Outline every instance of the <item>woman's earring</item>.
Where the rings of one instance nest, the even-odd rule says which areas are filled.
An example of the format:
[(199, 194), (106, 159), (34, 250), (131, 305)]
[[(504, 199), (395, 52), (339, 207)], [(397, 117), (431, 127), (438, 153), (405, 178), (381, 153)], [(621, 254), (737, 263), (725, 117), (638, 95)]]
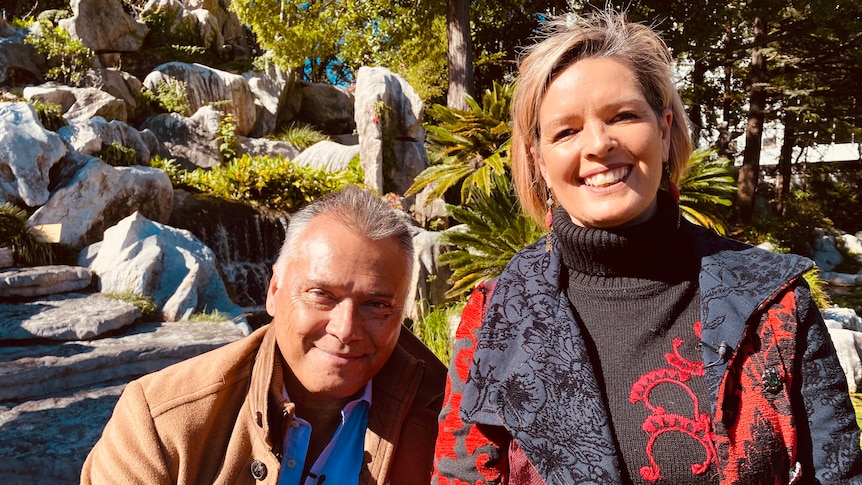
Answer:
[(669, 162), (665, 161), (663, 165), (664, 165), (664, 171), (667, 176), (668, 180), (668, 191), (674, 201), (679, 202), (680, 198), (680, 194), (679, 187), (673, 181), (670, 169)]
[(546, 229), (551, 229), (552, 224), (553, 220), (553, 207), (554, 201), (552, 196), (549, 191), (548, 198), (546, 199), (547, 209), (545, 219), (545, 225)]

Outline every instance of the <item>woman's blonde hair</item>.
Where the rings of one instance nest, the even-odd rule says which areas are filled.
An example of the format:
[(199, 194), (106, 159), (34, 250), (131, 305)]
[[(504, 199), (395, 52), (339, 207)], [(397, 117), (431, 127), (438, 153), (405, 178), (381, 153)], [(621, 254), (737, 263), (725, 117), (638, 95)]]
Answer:
[(554, 77), (579, 60), (590, 58), (610, 58), (627, 66), (634, 73), (651, 108), (658, 116), (667, 108), (671, 109), (673, 117), (670, 133), (670, 148), (668, 162), (672, 182), (677, 183), (687, 167), (692, 148), (685, 109), (674, 83), (672, 60), (668, 47), (655, 31), (644, 25), (627, 21), (624, 14), (604, 9), (586, 16), (564, 15), (552, 18), (544, 25), (542, 41), (526, 49), (519, 68), (519, 75), (512, 102), (513, 139), (511, 156), (513, 180), (524, 211), (542, 224), (544, 220), (548, 190), (530, 148), (538, 145), (539, 135), (538, 112), (548, 87)]

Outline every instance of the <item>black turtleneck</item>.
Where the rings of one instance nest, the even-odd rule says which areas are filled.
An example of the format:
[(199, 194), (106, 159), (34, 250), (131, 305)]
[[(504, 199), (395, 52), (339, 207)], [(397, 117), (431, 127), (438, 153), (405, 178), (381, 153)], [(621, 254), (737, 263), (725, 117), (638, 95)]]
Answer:
[(656, 215), (644, 223), (625, 228), (605, 229), (584, 228), (573, 223), (563, 208), (554, 211), (553, 236), (558, 238), (566, 271), (563, 277), (568, 297), (580, 322), (605, 396), (627, 481), (654, 484), (717, 483), (714, 453), (707, 469), (693, 473), (693, 466), (703, 463), (714, 449), (710, 425), (698, 424), (698, 416), (709, 421), (710, 405), (698, 347), (699, 305), (697, 278), (700, 263), (689, 249), (689, 244), (679, 229), (680, 214), (678, 204), (660, 190)]

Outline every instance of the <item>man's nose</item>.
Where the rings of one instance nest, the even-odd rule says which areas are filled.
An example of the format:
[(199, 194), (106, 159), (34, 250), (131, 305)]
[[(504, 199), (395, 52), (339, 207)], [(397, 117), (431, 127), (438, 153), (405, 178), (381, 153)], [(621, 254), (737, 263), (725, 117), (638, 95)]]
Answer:
[(343, 300), (336, 305), (330, 313), (330, 319), (327, 327), (328, 333), (336, 337), (342, 342), (346, 343), (361, 338), (362, 328), (362, 318), (355, 305), (351, 300)]

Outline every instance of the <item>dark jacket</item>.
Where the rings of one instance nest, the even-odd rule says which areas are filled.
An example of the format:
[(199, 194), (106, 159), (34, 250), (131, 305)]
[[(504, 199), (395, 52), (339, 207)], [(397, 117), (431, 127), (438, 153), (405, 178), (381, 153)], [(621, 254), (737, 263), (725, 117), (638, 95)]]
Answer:
[[(81, 482), (85, 484), (277, 484), (281, 461), (273, 450), (281, 448), (281, 431), (271, 432), (269, 389), (278, 352), (273, 331), (267, 326), (238, 341), (133, 381), (126, 387), (102, 436), (87, 458), (82, 471)], [(431, 474), (437, 415), (442, 402), (444, 367), (407, 329), (402, 329), (399, 342), (387, 363), (372, 380), (372, 400), (365, 439), (365, 460), (359, 484), (427, 484)]]
[[(435, 457), (435, 483), (509, 483), (620, 483), (620, 470), (609, 418), (578, 323), (560, 283), (561, 260), (558, 247), (547, 253), (544, 238), (516, 255), (496, 282), (476, 290), (465, 308), (456, 337)], [(716, 462), (721, 483), (831, 483), (862, 483), (862, 450), (844, 376), (825, 327), (801, 274), (811, 268), (809, 260), (793, 255), (779, 255), (738, 243), (684, 222), (682, 228), (701, 261), (699, 280), (705, 376), (711, 398)]]

